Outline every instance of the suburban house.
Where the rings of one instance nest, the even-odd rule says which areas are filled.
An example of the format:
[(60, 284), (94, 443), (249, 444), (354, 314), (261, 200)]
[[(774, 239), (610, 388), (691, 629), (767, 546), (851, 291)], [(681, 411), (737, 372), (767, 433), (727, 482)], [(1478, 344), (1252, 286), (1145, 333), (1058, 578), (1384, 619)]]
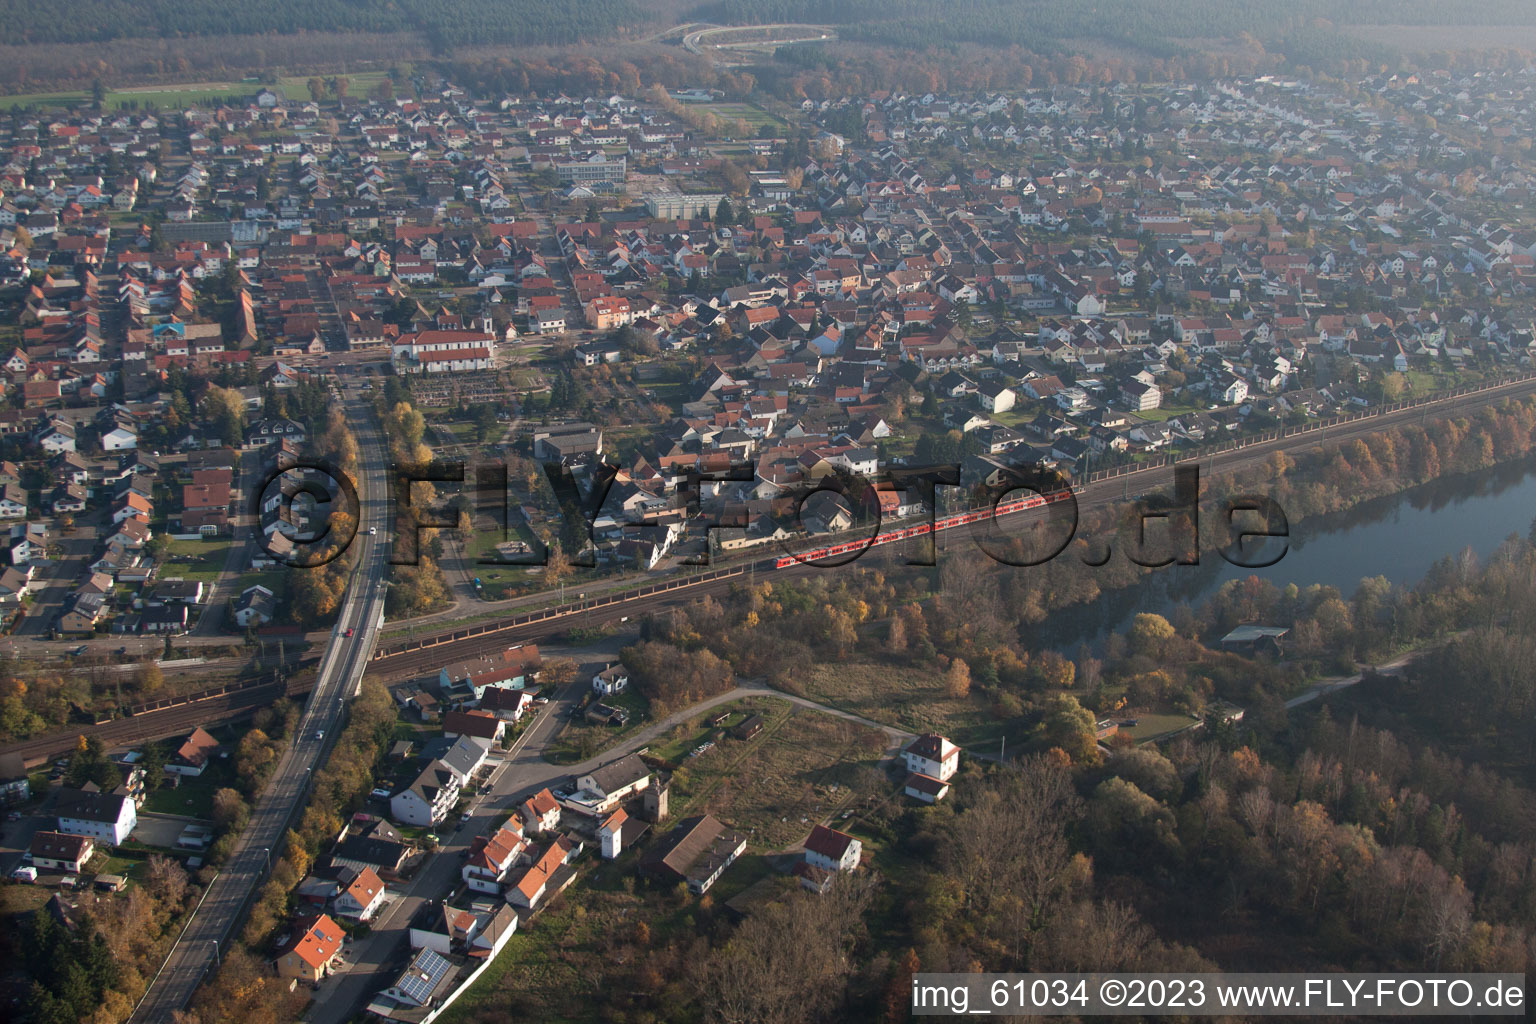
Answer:
[(563, 873), (559, 869), (571, 861), (581, 848), (563, 836), (557, 836), (512, 883), (508, 889), (506, 898), (512, 905), (529, 910), (539, 907), (549, 898), (565, 888), (575, 877), (574, 871)]
[(641, 873), (666, 881), (685, 881), (691, 893), (702, 895), (717, 881), (726, 868), (746, 850), (746, 838), (708, 814), (685, 818), (667, 835), (650, 848), (640, 864)]
[(562, 805), (579, 813), (595, 817), (604, 817), (628, 798), (645, 790), (651, 783), (651, 773), (638, 754), (631, 754), (599, 767), (577, 779), (576, 792), (561, 800)]
[(850, 871), (858, 867), (862, 853), (862, 846), (859, 840), (840, 831), (821, 825), (816, 825), (805, 843), (804, 861), (809, 865), (828, 871)]
[(943, 799), (949, 791), (949, 781), (958, 769), (959, 748), (943, 737), (933, 734), (926, 734), (917, 738), (902, 752), (909, 773), (904, 785), (904, 794), (927, 803), (935, 803)]
[(409, 925), (409, 943), (412, 949), (428, 949), (443, 956), (458, 952), (472, 959), (484, 960), (497, 954), (516, 931), (519, 923), (519, 913), (505, 901), (473, 900), (468, 907), (458, 907), (429, 900), (421, 906)]
[(525, 690), (502, 687), (491, 687), (484, 691), (479, 703), (479, 710), (491, 714), (505, 722), (517, 722), (533, 705), (533, 695)]
[(595, 694), (602, 696), (609, 696), (624, 691), (629, 683), (629, 674), (622, 664), (610, 664), (592, 677), (592, 687)]
[(344, 887), (334, 900), (334, 909), (338, 916), (363, 922), (369, 921), (384, 902), (386, 895), (385, 884), (371, 867), (365, 867), (359, 871), (344, 871), (341, 881)]
[(502, 885), (520, 855), (529, 845), (523, 834), (522, 826), (514, 819), (503, 825), (491, 836), (477, 836), (473, 839), (467, 860), (461, 870), (461, 878), (469, 889), (500, 896)]
[(115, 846), (124, 843), (137, 825), (137, 812), (135, 801), (129, 796), (65, 788), (58, 793), (55, 804), (59, 832), (89, 837), (97, 842)]
[(445, 736), (454, 737), (465, 735), (486, 740), (499, 746), (505, 736), (506, 722), (490, 711), (482, 709), (473, 709), (466, 711), (446, 711), (441, 718)]
[(264, 625), (272, 621), (276, 613), (276, 599), (274, 594), (268, 587), (258, 584), (245, 589), (232, 604), (232, 613), (235, 623), (242, 629)]
[(391, 798), (391, 817), (403, 824), (425, 827), (434, 826), (444, 821), (458, 800), (462, 778), (439, 758), (425, 767), (411, 785)]
[(334, 869), (349, 869), (360, 871), (365, 868), (371, 868), (381, 876), (394, 876), (411, 851), (399, 832), (387, 821), (369, 816), (358, 816), (342, 833), (330, 856), (330, 866)]
[(534, 832), (547, 831), (558, 826), (560, 819), (560, 805), (547, 787), (523, 801), (519, 808), (519, 812), (527, 829)]
[(990, 381), (979, 386), (978, 393), (981, 405), (984, 410), (991, 413), (1001, 413), (1009, 411), (1014, 407), (1017, 396), (1012, 387), (1005, 383)]
[(368, 1006), (369, 1013), (390, 1019), (403, 1010), (406, 1015), (397, 1019), (424, 1020), (426, 1011), (439, 1005), (453, 989), (458, 974), (456, 966), (441, 954), (431, 948), (421, 948), (391, 986), (380, 993)]
[(484, 763), (488, 755), (491, 743), (487, 740), (461, 733), (450, 748), (439, 757), (438, 761), (456, 775), (460, 787), (467, 785), (469, 780)]
[(445, 666), (439, 672), (439, 689), (449, 701), (471, 702), (481, 700), (488, 687), (522, 689), (535, 680), (542, 662), (537, 645), (527, 644), (508, 648), (498, 653)]
[(276, 969), (280, 977), (297, 979), (315, 984), (327, 975), (330, 960), (342, 949), (344, 934), (342, 928), (326, 914), (303, 916), (295, 920), (289, 940), (280, 948), (276, 961)]
[(0, 753), (0, 805), (10, 805), (24, 802), (31, 797), (30, 779), (27, 773), (23, 756), (18, 751)]
[(926, 775), (946, 782), (958, 771), (959, 748), (942, 736), (930, 733), (917, 738), (903, 752), (906, 768), (910, 772)]
[(188, 735), (165, 763), (164, 771), (171, 774), (195, 777), (201, 775), (208, 763), (219, 747), (219, 742), (199, 726)]
[(71, 874), (79, 874), (94, 853), (95, 847), (94, 841), (88, 836), (67, 834), (53, 831), (37, 831), (33, 836), (30, 848), (33, 866), (40, 870), (61, 871)]

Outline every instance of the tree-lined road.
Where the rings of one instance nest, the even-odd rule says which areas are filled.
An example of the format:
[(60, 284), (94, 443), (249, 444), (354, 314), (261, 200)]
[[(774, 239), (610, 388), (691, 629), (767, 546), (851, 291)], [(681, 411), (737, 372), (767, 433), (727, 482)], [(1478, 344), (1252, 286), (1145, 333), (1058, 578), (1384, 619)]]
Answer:
[(356, 563), (317, 676), (317, 684), (267, 788), (260, 797), (235, 848), (133, 1014), (130, 1024), (164, 1024), (174, 1011), (185, 1007), (209, 970), (234, 937), (234, 929), (275, 856), (280, 856), (284, 834), (308, 791), (313, 772), (320, 767), (344, 720), (345, 701), (356, 694), (372, 653), (382, 615), (388, 559), (387, 537), (368, 535), (369, 527), (385, 525), (389, 493), (384, 485), (385, 446), (371, 411), (360, 402), (350, 403), (348, 413), (358, 444), (362, 471)]

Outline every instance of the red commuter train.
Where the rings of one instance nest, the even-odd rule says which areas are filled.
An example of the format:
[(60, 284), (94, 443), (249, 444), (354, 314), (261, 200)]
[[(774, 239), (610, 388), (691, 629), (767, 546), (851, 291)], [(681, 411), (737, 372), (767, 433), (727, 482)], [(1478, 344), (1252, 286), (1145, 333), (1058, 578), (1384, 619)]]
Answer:
[(773, 568), (779, 569), (841, 555), (857, 554), (867, 549), (986, 520), (991, 518), (1014, 514), (1053, 503), (1071, 499), (1073, 491), (1064, 488), (1044, 495), (1032, 494), (1025, 498), (1000, 502), (992, 511), (980, 510), (961, 513), (913, 526), (882, 531), (873, 537), (848, 541), (792, 555), (782, 555), (773, 560)]

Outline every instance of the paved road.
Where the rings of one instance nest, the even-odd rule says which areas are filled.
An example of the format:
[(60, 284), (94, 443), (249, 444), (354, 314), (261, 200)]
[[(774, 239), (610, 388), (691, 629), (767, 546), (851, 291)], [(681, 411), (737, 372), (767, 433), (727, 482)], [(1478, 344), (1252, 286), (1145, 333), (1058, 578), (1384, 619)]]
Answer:
[(372, 651), (382, 613), (388, 553), (386, 536), (369, 537), (368, 526), (386, 523), (388, 496), (382, 483), (385, 454), (381, 434), (370, 411), (359, 401), (347, 408), (366, 471), (362, 472), (357, 562), (317, 678), (317, 684), (298, 723), (296, 738), (283, 754), (270, 784), (261, 796), (236, 847), (131, 1018), (132, 1024), (161, 1024), (186, 1005), (222, 948), (226, 948), (251, 894), (264, 877), (293, 814), (307, 792), (313, 771), (320, 766), (343, 721), (345, 700), (356, 694)]
[(15, 651), (18, 644), (24, 652), (32, 642), (49, 642), (44, 639), (64, 610), (64, 602), (73, 589), (83, 581), (103, 530), (110, 520), (107, 509), (96, 509), (75, 515), (73, 528), (66, 532), (59, 524), (59, 516), (49, 520), (50, 544), (58, 546), (60, 557), (49, 560), (37, 570), (32, 585), (33, 601), (29, 613), (22, 618), (10, 640), (11, 650)]
[(248, 495), (257, 482), (261, 459), (248, 457), (235, 475), (235, 514), (232, 519), (232, 537), (225, 563), (218, 577), (212, 582), (205, 596), (203, 609), (191, 634), (200, 637), (220, 637), (227, 642), (225, 604), (237, 596), (235, 589), (239, 575), (246, 566), (250, 555), (250, 542), (254, 532), (253, 518), (248, 510)]
[[(1365, 677), (1363, 672), (1349, 676), (1322, 680), (1296, 696), (1286, 701), (1284, 706), (1289, 709), (1312, 702), (1322, 697), (1357, 684)], [(1372, 671), (1379, 675), (1399, 675), (1406, 665), (1430, 652), (1439, 648), (1441, 644), (1437, 643), (1427, 648), (1418, 649), (1404, 654), (1388, 662), (1373, 667)]]

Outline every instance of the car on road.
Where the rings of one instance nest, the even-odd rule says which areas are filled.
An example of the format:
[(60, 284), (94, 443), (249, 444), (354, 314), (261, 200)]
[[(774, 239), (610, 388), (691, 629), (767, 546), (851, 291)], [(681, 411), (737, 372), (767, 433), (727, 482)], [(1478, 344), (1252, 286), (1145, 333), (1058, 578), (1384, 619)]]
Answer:
[(82, 644), (70, 650), (69, 654), (72, 656), (78, 656), (85, 653), (88, 649), (88, 645)]
[(377, 536), (377, 527), (369, 527), (369, 536)]
[(355, 632), (355, 628), (348, 628), (345, 632), (345, 637), (353, 637)]
[(324, 740), (324, 730), (316, 730), (315, 737), (316, 740)]

